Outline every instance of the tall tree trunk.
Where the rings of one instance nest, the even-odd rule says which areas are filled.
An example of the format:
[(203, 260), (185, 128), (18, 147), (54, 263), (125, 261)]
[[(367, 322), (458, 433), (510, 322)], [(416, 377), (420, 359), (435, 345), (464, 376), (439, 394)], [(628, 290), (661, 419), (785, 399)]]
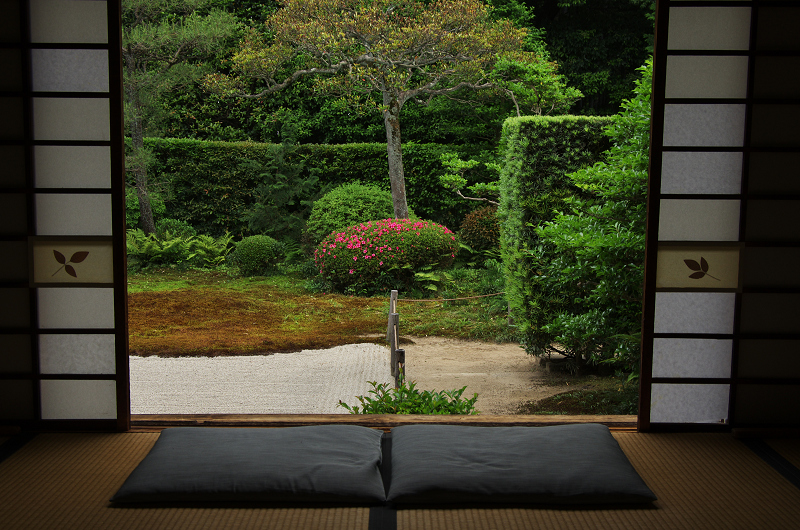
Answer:
[(147, 189), (147, 158), (145, 154), (143, 142), (143, 122), (141, 114), (141, 105), (135, 92), (135, 88), (131, 88), (129, 94), (129, 102), (132, 108), (132, 116), (130, 120), (132, 156), (132, 164), (128, 169), (134, 173), (140, 212), (140, 226), (147, 235), (155, 232), (155, 227), (152, 209)]
[(400, 219), (405, 219), (409, 217), (406, 197), (402, 156), (400, 126), (400, 121), (399, 117), (402, 104), (399, 100), (385, 93), (383, 98), (385, 107), (383, 114), (387, 138), (387, 149), (389, 173), (395, 218)]

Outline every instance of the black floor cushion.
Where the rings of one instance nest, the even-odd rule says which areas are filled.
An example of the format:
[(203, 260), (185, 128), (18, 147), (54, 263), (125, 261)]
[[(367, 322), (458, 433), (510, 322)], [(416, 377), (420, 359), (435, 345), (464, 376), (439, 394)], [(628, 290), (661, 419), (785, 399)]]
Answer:
[(179, 428), (165, 429), (151, 451), (133, 472), (111, 500), (116, 503), (239, 501), (342, 503), (355, 504), (381, 504), (386, 498), (379, 466), (381, 459), (381, 432), (366, 427), (338, 425), (290, 428)]
[(395, 428), (392, 432), (391, 484), (388, 493), (388, 502), (396, 504), (459, 503), (537, 503), (560, 504), (635, 503), (650, 502), (657, 499), (632, 466), (607, 428), (599, 423), (545, 427), (480, 427), (433, 425), (414, 425)]

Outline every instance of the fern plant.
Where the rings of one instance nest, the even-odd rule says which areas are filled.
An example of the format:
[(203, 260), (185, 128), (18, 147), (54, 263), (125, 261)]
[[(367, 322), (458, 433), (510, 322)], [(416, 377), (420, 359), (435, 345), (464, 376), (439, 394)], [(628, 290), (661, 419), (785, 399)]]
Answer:
[(170, 266), (211, 268), (221, 266), (233, 248), (232, 242), (233, 236), (229, 234), (216, 238), (206, 235), (191, 236), (173, 235), (168, 231), (161, 237), (154, 234), (146, 235), (142, 229), (129, 229), (127, 233), (127, 250), (129, 269), (140, 269), (155, 266)]

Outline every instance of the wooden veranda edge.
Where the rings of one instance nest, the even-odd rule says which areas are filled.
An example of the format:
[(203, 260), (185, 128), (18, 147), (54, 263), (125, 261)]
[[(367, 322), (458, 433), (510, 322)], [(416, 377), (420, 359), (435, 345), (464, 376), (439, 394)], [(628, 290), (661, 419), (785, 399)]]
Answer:
[(400, 426), (414, 424), (429, 424), (487, 426), (546, 426), (581, 423), (598, 423), (606, 425), (614, 432), (636, 432), (637, 417), (633, 415), (610, 415), (606, 416), (584, 415), (555, 415), (551, 416), (535, 415), (352, 415), (315, 415), (311, 414), (285, 415), (225, 414), (200, 414), (198, 415), (131, 415), (131, 432), (155, 432), (170, 427), (284, 427), (329, 424), (356, 425), (385, 430)]

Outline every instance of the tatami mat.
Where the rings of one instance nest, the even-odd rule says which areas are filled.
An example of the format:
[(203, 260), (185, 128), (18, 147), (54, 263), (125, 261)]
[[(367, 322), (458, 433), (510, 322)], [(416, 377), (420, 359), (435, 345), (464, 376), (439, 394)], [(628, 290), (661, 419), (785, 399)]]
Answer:
[(780, 454), (784, 458), (797, 468), (800, 469), (800, 439), (783, 439), (767, 440), (768, 445)]
[[(604, 529), (632, 528), (665, 529), (795, 529), (800, 518), (800, 491), (739, 441), (726, 434), (644, 434), (614, 434), (627, 456), (660, 500), (648, 507), (602, 509), (504, 508), (410, 509), (397, 511), (398, 530), (447, 529), (508, 529), (557, 528)], [(370, 509), (366, 508), (167, 507), (116, 508), (107, 501), (152, 446), (158, 434), (135, 434), (41, 434), (0, 465), (0, 520), (2, 528), (159, 529), (203, 528), (360, 529), (368, 530)], [(789, 459), (798, 456), (798, 441), (771, 441), (772, 445)]]
[(800, 519), (800, 490), (792, 485), (739, 441), (727, 435), (685, 434), (615, 434), (616, 438), (636, 469), (659, 498), (652, 508), (596, 509), (509, 508), (501, 509), (413, 510), (398, 511), (398, 530), (416, 530), (440, 528), (477, 529), (495, 528), (499, 529), (564, 528), (597, 529), (641, 528), (656, 529), (795, 529)]
[(244, 507), (200, 508), (172, 507), (142, 508), (113, 508), (108, 501), (157, 440), (159, 434), (40, 434), (0, 466), (0, 527), (7, 529), (279, 529), (368, 529), (369, 508), (282, 508), (276, 509)]

